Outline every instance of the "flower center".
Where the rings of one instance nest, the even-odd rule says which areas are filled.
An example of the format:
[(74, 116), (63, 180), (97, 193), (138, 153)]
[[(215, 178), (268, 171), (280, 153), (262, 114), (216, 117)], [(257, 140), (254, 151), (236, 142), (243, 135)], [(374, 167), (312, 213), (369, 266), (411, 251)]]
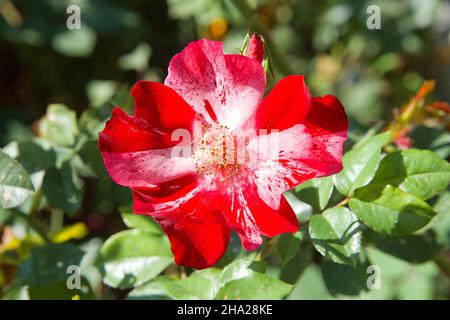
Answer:
[(216, 124), (212, 125), (204, 125), (200, 136), (195, 140), (196, 144), (196, 148), (193, 155), (196, 165), (197, 172), (207, 175), (213, 175), (218, 176), (224, 180), (234, 176), (239, 173), (248, 159), (247, 150), (248, 138), (244, 135), (238, 135), (232, 130), (224, 126)]

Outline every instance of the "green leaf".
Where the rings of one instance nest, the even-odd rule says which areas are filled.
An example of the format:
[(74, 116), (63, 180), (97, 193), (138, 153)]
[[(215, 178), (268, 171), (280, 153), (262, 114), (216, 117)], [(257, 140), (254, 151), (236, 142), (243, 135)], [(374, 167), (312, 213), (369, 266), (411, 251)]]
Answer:
[(60, 209), (71, 215), (75, 214), (79, 209), (82, 203), (83, 193), (82, 182), (73, 169), (71, 162), (67, 161), (62, 165), (61, 169), (51, 168), (46, 172), (43, 183), (43, 187), (48, 203), (51, 207)]
[(24, 168), (20, 164), (19, 162), (11, 158), (2, 151), (0, 149), (0, 208), (9, 208), (16, 207), (33, 194), (34, 188), (28, 175)]
[(281, 299), (287, 296), (292, 291), (292, 285), (287, 284), (277, 279), (271, 277), (267, 275), (255, 272), (251, 272), (248, 276), (228, 282), (225, 286), (220, 289), (215, 299), (226, 300), (259, 299), (270, 300)]
[(312, 242), (315, 248), (323, 255), (331, 258), (334, 262), (354, 265), (358, 257), (361, 246), (361, 235), (359, 222), (356, 216), (349, 209), (341, 207), (337, 207), (326, 210), (320, 215), (314, 215), (310, 220), (309, 231)]
[(109, 80), (91, 80), (87, 85), (87, 95), (91, 106), (98, 107), (110, 101), (114, 95), (118, 85), (116, 82)]
[(349, 203), (350, 207), (362, 222), (377, 232), (391, 234), (410, 234), (420, 229), (429, 223), (435, 213), (431, 207), (426, 202), (395, 187), (388, 185), (378, 194), (374, 193), (369, 189), (364, 188), (359, 190), (355, 193), (355, 199), (351, 199)]
[(135, 229), (120, 232), (114, 235), (107, 240), (102, 247), (100, 252), (105, 283), (112, 287), (122, 289), (140, 285), (152, 279), (162, 272), (173, 260), (167, 239), (144, 230)]
[(78, 131), (77, 121), (75, 112), (69, 109), (65, 105), (59, 104), (49, 104), (46, 115), (39, 122), (39, 130), (40, 136), (46, 139), (55, 145), (66, 146), (70, 146), (74, 144)]
[(133, 51), (127, 54), (120, 57), (118, 62), (119, 66), (122, 70), (135, 70), (141, 72), (148, 68), (148, 62), (152, 54), (152, 50), (150, 46), (144, 42), (140, 42), (137, 46)]
[(368, 290), (367, 285), (367, 280), (369, 275), (367, 271), (370, 264), (369, 260), (362, 254), (355, 267), (347, 265), (339, 264), (329, 261), (322, 261), (321, 265), (322, 275), (325, 283), (329, 291), (332, 295), (357, 296), (364, 291)]
[(28, 288), (29, 298), (32, 300), (71, 300), (75, 298), (82, 300), (93, 300), (94, 296), (87, 280), (83, 276), (80, 279), (80, 289), (75, 288), (71, 289), (68, 288), (66, 280), (63, 280), (49, 285), (43, 286), (29, 286)]
[(431, 230), (429, 230), (423, 234), (417, 235), (393, 236), (372, 232), (368, 232), (365, 236), (365, 240), (371, 245), (391, 255), (412, 263), (422, 263), (432, 259), (438, 254), (442, 247), (436, 242), (436, 234)]
[(317, 213), (325, 209), (330, 199), (334, 187), (332, 178), (330, 175), (329, 177), (319, 178), (309, 180), (301, 184), (295, 188), (293, 193), (302, 201), (312, 206), (313, 210)]
[(396, 186), (407, 193), (412, 194), (421, 199), (427, 199), (446, 189), (450, 182), (450, 163), (431, 151), (423, 150), (409, 149), (388, 155), (382, 160), (374, 178), (370, 184), (363, 188), (368, 188), (367, 192), (379, 192), (388, 184)]
[(52, 41), (52, 45), (55, 50), (60, 53), (72, 57), (86, 57), (90, 55), (94, 48), (96, 43), (96, 34), (91, 28), (86, 25), (82, 25), (80, 29), (69, 30), (60, 33), (55, 36)]
[(344, 169), (338, 174), (334, 176), (335, 185), (339, 192), (345, 195), (351, 196), (355, 190), (369, 183), (373, 177), (381, 159), (381, 148), (390, 142), (390, 132), (379, 134), (356, 146), (344, 155), (342, 159)]
[(21, 264), (18, 270), (18, 277), (26, 283), (31, 286), (43, 287), (52, 285), (62, 281), (66, 281), (68, 276), (67, 269), (70, 266), (79, 266), (84, 254), (80, 249), (70, 244), (48, 244), (32, 250), (30, 257)]
[(280, 276), (280, 280), (290, 284), (295, 284), (304, 271), (312, 261), (314, 253), (313, 247), (309, 242), (301, 244), (294, 257), (287, 263), (282, 267)]
[(128, 294), (127, 299), (130, 300), (163, 300), (174, 299), (168, 294), (166, 284), (172, 281), (168, 277), (159, 276), (150, 282), (135, 288)]
[(289, 262), (296, 254), (299, 248), (301, 240), (301, 235), (299, 231), (298, 233), (294, 234), (290, 233), (286, 233), (279, 236), (277, 243), (277, 250), (283, 265)]
[(314, 264), (310, 264), (305, 270), (298, 281), (295, 285), (292, 293), (288, 296), (288, 300), (320, 300), (331, 299), (332, 297), (325, 285), (321, 272), (320, 268)]
[(55, 152), (47, 141), (42, 139), (33, 139), (20, 142), (18, 145), (18, 153), (17, 159), (29, 173), (33, 173), (42, 170), (46, 170), (51, 167), (55, 165), (56, 161), (56, 156)]
[(169, 295), (173, 298), (178, 300), (185, 299), (196, 299), (209, 300), (214, 299), (217, 292), (217, 286), (218, 280), (220, 273), (219, 269), (212, 268), (205, 270), (197, 271), (190, 275), (188, 278), (180, 280), (173, 281), (166, 284), (166, 289)]
[(444, 129), (432, 127), (419, 126), (411, 132), (411, 136), (414, 142), (414, 147), (421, 149), (427, 149), (431, 150), (440, 156), (445, 159), (450, 155), (450, 133)]
[(433, 220), (433, 228), (436, 233), (438, 242), (450, 248), (450, 216), (448, 208), (450, 208), (450, 191), (446, 191), (440, 196), (436, 202), (433, 207), (438, 214)]
[(241, 278), (243, 278), (251, 274), (252, 270), (248, 267), (253, 263), (255, 256), (254, 254), (250, 254), (250, 255), (240, 259), (234, 261), (228, 265), (224, 268), (220, 277), (220, 282), (219, 280), (220, 285), (223, 285), (230, 281)]
[(153, 234), (161, 235), (162, 231), (156, 222), (149, 216), (138, 214), (133, 213), (132, 206), (124, 206), (119, 208), (123, 220), (126, 226), (130, 228), (140, 229), (145, 230)]

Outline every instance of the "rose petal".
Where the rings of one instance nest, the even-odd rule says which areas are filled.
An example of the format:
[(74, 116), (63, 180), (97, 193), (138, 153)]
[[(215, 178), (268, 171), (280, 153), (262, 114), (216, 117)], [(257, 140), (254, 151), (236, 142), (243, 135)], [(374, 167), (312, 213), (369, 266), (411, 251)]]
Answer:
[(224, 55), (222, 43), (208, 40), (200, 40), (191, 43), (180, 53), (173, 57), (169, 66), (169, 72), (165, 82), (167, 86), (171, 87), (187, 101), (196, 111), (200, 113), (210, 122), (215, 122), (215, 117), (221, 125), (225, 125), (232, 129), (239, 128), (255, 110), (263, 96), (265, 88), (265, 76), (263, 68), (259, 62), (251, 58), (239, 55)]
[(262, 129), (274, 129), (283, 130), (291, 127), (303, 121), (310, 110), (312, 101), (307, 87), (304, 81), (304, 77), (299, 74), (294, 76), (288, 76), (280, 80), (263, 100), (254, 113), (249, 119), (244, 128), (253, 128), (257, 130)]
[(158, 184), (182, 177), (187, 175), (196, 173), (195, 163), (191, 157), (183, 157), (175, 156), (174, 148), (161, 149), (124, 153), (114, 153), (104, 152), (102, 153), (105, 165), (110, 175), (117, 184), (136, 188), (141, 187), (151, 187)]
[(279, 206), (278, 210), (274, 210), (267, 205), (259, 196), (254, 185), (250, 182), (247, 184), (242, 184), (229, 192), (229, 198), (225, 198), (226, 205), (223, 206), (224, 210), (224, 214), (231, 228), (239, 234), (243, 247), (249, 250), (255, 250), (261, 245), (262, 241), (261, 235), (272, 237), (282, 233), (291, 232), (296, 232), (299, 226), (297, 218), (286, 200), (283, 198)]
[(195, 172), (195, 165), (191, 156), (191, 134), (196, 116), (195, 111), (172, 89), (159, 83), (140, 81), (134, 86), (132, 93), (135, 103), (135, 116), (130, 116), (118, 108), (114, 109), (111, 118), (106, 124), (105, 128), (99, 135), (99, 147), (102, 153), (105, 165), (109, 173), (115, 182), (122, 185), (133, 187), (151, 187), (157, 184), (191, 174)]
[(269, 206), (276, 211), (279, 207), (282, 193), (309, 179), (335, 174), (342, 170), (342, 156), (343, 144), (346, 139), (348, 124), (343, 107), (335, 97), (328, 96), (313, 99), (313, 105), (303, 124), (298, 124), (286, 130), (256, 137), (251, 141), (249, 146), (252, 151), (258, 153), (258, 165), (255, 171), (256, 181), (259, 196)]
[(208, 223), (208, 217), (216, 215), (222, 215), (218, 212), (210, 211), (200, 223), (194, 222), (187, 218), (176, 223), (170, 224), (163, 224), (162, 227), (171, 242), (172, 251), (175, 257), (175, 263), (179, 265), (201, 269), (210, 267), (217, 263), (227, 249), (230, 237), (230, 229), (222, 224)]
[(149, 214), (159, 223), (170, 239), (173, 253), (177, 264), (201, 269), (214, 265), (223, 255), (227, 248), (230, 236), (230, 229), (221, 212), (217, 209), (219, 192), (208, 191), (206, 183), (202, 184), (197, 180), (179, 181), (180, 187), (173, 192), (174, 185), (166, 186), (162, 188), (133, 190), (134, 202), (134, 212)]
[(135, 108), (135, 116), (145, 120), (149, 126), (158, 128), (173, 129), (185, 128), (191, 130), (197, 113), (171, 88), (160, 83), (148, 81), (140, 81), (136, 83), (131, 91), (134, 100)]

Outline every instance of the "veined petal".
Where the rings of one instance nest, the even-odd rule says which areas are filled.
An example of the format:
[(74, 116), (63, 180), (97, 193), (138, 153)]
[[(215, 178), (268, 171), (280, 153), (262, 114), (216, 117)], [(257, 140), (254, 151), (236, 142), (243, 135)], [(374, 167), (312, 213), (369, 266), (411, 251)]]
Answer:
[[(130, 116), (118, 107), (114, 109), (111, 118), (106, 124), (105, 128), (99, 135), (99, 148), (102, 153), (105, 165), (109, 173), (115, 182), (122, 185), (133, 187), (148, 187), (187, 175), (195, 172), (195, 166), (188, 148), (182, 152), (183, 146), (190, 146), (191, 133), (196, 116), (195, 112), (174, 90), (159, 83), (140, 81), (134, 86), (132, 93), (135, 103), (135, 116)], [(185, 135), (174, 135), (176, 129), (186, 131)], [(183, 141), (185, 138), (190, 141)]]
[(282, 233), (291, 232), (296, 232), (299, 226), (298, 221), (292, 209), (283, 197), (277, 210), (270, 208), (258, 195), (256, 188), (251, 182), (249, 182), (228, 189), (228, 198), (224, 199), (226, 203), (223, 207), (224, 214), (231, 228), (240, 236), (243, 247), (249, 250), (255, 250), (261, 245), (262, 241), (261, 235), (272, 237)]
[[(221, 213), (217, 211), (210, 211), (205, 214), (200, 223), (189, 218), (189, 216), (175, 223), (161, 224), (171, 243), (171, 248), (175, 258), (175, 263), (179, 265), (191, 267), (198, 269), (202, 269), (210, 267), (217, 263), (219, 259), (223, 256), (228, 246), (230, 237), (230, 229), (224, 224), (214, 222), (217, 217), (221, 217)], [(212, 218), (213, 222), (208, 220)]]
[(230, 229), (220, 210), (217, 209), (219, 192), (207, 190), (207, 184), (203, 184), (197, 180), (179, 182), (181, 186), (173, 191), (174, 185), (166, 186), (162, 189), (142, 189), (133, 191), (134, 203), (134, 212), (151, 215), (161, 226), (168, 236), (171, 243), (172, 251), (175, 256), (175, 262), (180, 265), (202, 269), (214, 265), (223, 255), (228, 246), (230, 235)]
[(343, 107), (335, 97), (331, 96), (314, 98), (312, 107), (305, 119), (303, 124), (298, 124), (280, 132), (274, 132), (267, 135), (261, 135), (253, 139), (249, 144), (252, 151), (258, 150), (258, 165), (255, 171), (255, 180), (258, 187), (258, 194), (268, 206), (275, 210), (279, 208), (282, 193), (309, 179), (335, 174), (342, 170), (342, 156), (343, 144), (346, 140), (348, 124)]
[(174, 148), (169, 148), (165, 149), (161, 149), (122, 153), (116, 153), (104, 152), (102, 153), (105, 165), (109, 173), (113, 179), (118, 184), (135, 188), (142, 187), (151, 187), (158, 184), (182, 177), (186, 175), (196, 173), (195, 163), (191, 157), (185, 157), (175, 156)]
[(263, 68), (257, 60), (241, 55), (224, 55), (222, 43), (208, 40), (201, 40), (191, 43), (180, 53), (173, 57), (170, 63), (168, 76), (165, 80), (165, 84), (172, 88), (198, 112), (202, 114), (207, 121), (214, 123), (216, 119), (219, 123), (232, 129), (239, 128), (255, 110), (262, 98), (265, 88), (265, 76)]
[(183, 128), (191, 130), (194, 121), (196, 117), (195, 111), (171, 88), (160, 83), (148, 81), (140, 81), (136, 83), (131, 91), (134, 100), (135, 108), (135, 117), (143, 119), (150, 127), (162, 129), (176, 129)]
[(299, 74), (294, 76), (288, 76), (280, 80), (263, 100), (254, 113), (247, 121), (245, 128), (253, 128), (257, 130), (262, 129), (274, 129), (283, 130), (291, 127), (303, 121), (311, 108), (312, 102), (308, 89), (304, 81), (304, 77)]

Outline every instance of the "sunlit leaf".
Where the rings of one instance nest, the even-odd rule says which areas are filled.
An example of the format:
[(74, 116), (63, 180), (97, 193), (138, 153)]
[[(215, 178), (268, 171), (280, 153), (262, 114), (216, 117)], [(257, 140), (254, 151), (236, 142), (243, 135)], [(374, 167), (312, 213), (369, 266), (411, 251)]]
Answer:
[(281, 299), (287, 296), (292, 291), (292, 286), (270, 276), (255, 272), (253, 272), (245, 277), (230, 281), (225, 286), (221, 288), (216, 297), (216, 299), (223, 300), (230, 300), (261, 299), (268, 300)]
[(371, 192), (375, 194), (380, 192), (386, 185), (393, 185), (406, 192), (412, 194), (421, 199), (427, 199), (446, 189), (450, 182), (450, 163), (431, 151), (425, 150), (408, 149), (388, 155), (381, 161), (375, 176), (369, 185), (362, 189), (367, 193)]
[(40, 136), (57, 145), (66, 146), (74, 145), (76, 136), (78, 133), (77, 121), (75, 112), (69, 109), (65, 105), (59, 104), (52, 104), (48, 106), (46, 116), (39, 121), (39, 130)]
[(339, 192), (345, 195), (351, 196), (355, 190), (369, 183), (373, 177), (381, 159), (381, 148), (390, 141), (390, 132), (379, 134), (371, 138), (360, 145), (355, 146), (355, 148), (345, 154), (342, 159), (344, 169), (338, 174), (334, 176), (335, 185)]
[(294, 189), (293, 193), (302, 201), (307, 203), (313, 207), (314, 212), (318, 213), (326, 207), (330, 199), (333, 189), (333, 181), (331, 175), (330, 177), (318, 178), (309, 180), (301, 184)]
[(2, 151), (0, 149), (0, 208), (9, 208), (16, 207), (31, 195), (33, 194), (34, 188), (28, 175), (24, 168), (20, 164), (19, 162), (11, 158)]
[(309, 230), (310, 235), (313, 245), (322, 255), (330, 257), (334, 261), (338, 263), (350, 264), (354, 265), (358, 257), (361, 245), (361, 233), (358, 219), (349, 209), (341, 207), (337, 207), (326, 210), (320, 215), (315, 215), (310, 219)]
[(144, 230), (135, 229), (119, 232), (108, 239), (101, 248), (101, 256), (104, 278), (104, 282), (112, 287), (119, 288), (128, 288), (141, 285), (155, 277), (165, 269), (173, 260), (167, 239)]
[(435, 214), (432, 208), (426, 202), (391, 185), (387, 185), (379, 194), (374, 193), (367, 189), (358, 190), (355, 194), (355, 198), (351, 200), (349, 204), (352, 210), (358, 217), (363, 222), (375, 231), (390, 234), (408, 234), (418, 230), (427, 225)]
[(123, 220), (126, 226), (130, 228), (142, 229), (154, 234), (162, 234), (162, 230), (154, 220), (150, 216), (134, 214), (131, 206), (125, 206), (120, 208), (119, 209)]

